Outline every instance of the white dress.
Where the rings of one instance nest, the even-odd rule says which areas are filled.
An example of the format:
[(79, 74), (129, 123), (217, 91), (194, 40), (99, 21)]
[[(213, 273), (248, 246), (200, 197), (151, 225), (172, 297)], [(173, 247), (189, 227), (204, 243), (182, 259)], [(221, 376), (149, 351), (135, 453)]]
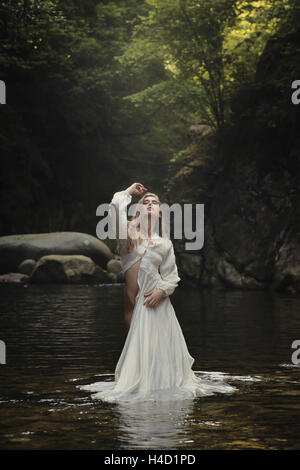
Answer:
[[(212, 395), (216, 392), (223, 393), (232, 393), (236, 388), (222, 381), (216, 382), (197, 377), (191, 369), (195, 359), (190, 355), (179, 323), (169, 296), (173, 293), (180, 280), (178, 274), (172, 240), (155, 235), (150, 239), (150, 245), (146, 239), (132, 252), (126, 254), (126, 239), (120, 239), (120, 248), (121, 262), (124, 272), (142, 257), (137, 278), (139, 290), (137, 295), (130, 326), (124, 346), (115, 369), (115, 380), (98, 382), (88, 385), (78, 385), (79, 389), (94, 392), (92, 398), (99, 399), (110, 402), (126, 401), (165, 400), (188, 398), (200, 396)], [(124, 209), (131, 202), (132, 196), (126, 190), (115, 193), (111, 202), (122, 215), (121, 223), (127, 224), (127, 215)], [(163, 289), (166, 295), (155, 308), (143, 304), (147, 298), (143, 295), (154, 288)]]

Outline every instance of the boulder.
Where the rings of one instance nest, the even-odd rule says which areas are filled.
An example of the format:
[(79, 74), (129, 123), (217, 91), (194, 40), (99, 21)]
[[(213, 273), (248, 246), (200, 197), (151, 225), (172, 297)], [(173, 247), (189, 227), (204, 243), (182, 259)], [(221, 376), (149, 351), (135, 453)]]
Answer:
[(31, 259), (27, 259), (27, 260), (22, 261), (18, 267), (17, 270), (18, 273), (21, 273), (29, 275), (31, 274), (33, 270), (36, 263), (36, 261)]
[(34, 269), (29, 279), (29, 282), (36, 283), (110, 283), (115, 282), (115, 278), (106, 271), (93, 262), (91, 258), (81, 255), (47, 255), (40, 258), (36, 264)]
[(28, 234), (24, 234), (4, 236), (0, 237), (0, 273), (17, 272), (20, 263), (27, 259), (31, 259), (35, 261), (46, 255), (56, 254), (59, 255), (83, 255), (92, 259), (96, 264), (105, 269), (108, 261), (113, 258), (113, 254), (104, 242), (88, 234), (77, 232), (49, 232), (51, 233)]
[(122, 266), (121, 261), (119, 256), (115, 255), (114, 259), (111, 259), (107, 264), (107, 270), (113, 277), (114, 275), (115, 282), (120, 283), (124, 283), (125, 281), (125, 275)]
[(110, 272), (117, 274), (119, 274), (121, 271), (122, 273), (122, 266), (120, 261), (116, 259), (111, 259), (107, 264), (107, 271)]

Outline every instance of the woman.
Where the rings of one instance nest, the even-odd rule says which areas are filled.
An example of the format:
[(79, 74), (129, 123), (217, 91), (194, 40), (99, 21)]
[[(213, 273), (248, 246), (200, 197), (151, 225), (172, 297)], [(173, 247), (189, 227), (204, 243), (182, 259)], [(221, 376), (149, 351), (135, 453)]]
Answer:
[[(147, 190), (141, 183), (134, 183), (127, 189), (114, 194), (111, 204), (116, 210), (118, 244), (123, 270), (125, 274), (125, 321), (128, 332), (126, 340), (115, 370), (115, 382), (99, 382), (89, 385), (79, 386), (80, 389), (95, 392), (91, 397), (111, 402), (119, 401), (164, 400), (210, 395), (216, 392), (231, 393), (236, 388), (222, 382), (211, 382), (197, 377), (191, 368), (194, 362), (193, 357), (189, 354), (183, 334), (169, 297), (174, 291), (180, 280), (178, 273), (173, 246), (165, 231), (165, 225), (160, 208), (160, 200), (155, 193), (147, 193), (139, 200), (138, 210), (131, 221), (127, 220), (126, 208), (132, 199), (132, 195), (140, 195)], [(120, 237), (122, 231), (126, 234), (126, 238)]]
[[(137, 296), (139, 290), (138, 281), (138, 276), (141, 260), (139, 246), (144, 240), (157, 239), (161, 237), (167, 238), (163, 224), (159, 198), (156, 194), (146, 193), (138, 202), (141, 208), (140, 216), (142, 220), (146, 219), (144, 226), (137, 228), (135, 222), (137, 215), (134, 216), (131, 222), (123, 221), (127, 226), (127, 237), (126, 242), (118, 238), (118, 249), (121, 253), (122, 266), (125, 273), (125, 322), (128, 332)], [(147, 298), (143, 304), (150, 308), (154, 308), (160, 303), (162, 299), (174, 292), (175, 288), (180, 280), (178, 273), (173, 250), (170, 245), (170, 256), (168, 256), (169, 265), (162, 266), (163, 275), (167, 273), (163, 271), (164, 269), (168, 271), (168, 281), (160, 281), (156, 287), (150, 291), (143, 294)], [(142, 184), (135, 183), (123, 192), (115, 193), (111, 203), (116, 207), (118, 216), (124, 217), (125, 214), (123, 210), (131, 200), (132, 194), (140, 194), (147, 190)], [(138, 242), (132, 240), (129, 235), (131, 226), (133, 231), (135, 227), (140, 236)], [(150, 240), (149, 246), (155, 246)], [(135, 247), (137, 251), (133, 251)], [(142, 244), (143, 249), (145, 244)], [(145, 247), (148, 248), (148, 243)]]

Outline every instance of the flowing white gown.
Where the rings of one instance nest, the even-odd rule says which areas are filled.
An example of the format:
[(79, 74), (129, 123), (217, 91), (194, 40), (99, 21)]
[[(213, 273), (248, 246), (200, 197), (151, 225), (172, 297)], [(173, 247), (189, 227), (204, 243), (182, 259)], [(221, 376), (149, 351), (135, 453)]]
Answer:
[[(126, 240), (120, 239), (120, 251), (122, 267), (124, 272), (141, 258), (137, 280), (139, 288), (133, 312), (131, 323), (124, 346), (115, 369), (115, 380), (98, 382), (88, 385), (77, 385), (79, 389), (94, 392), (92, 398), (110, 402), (152, 400), (169, 400), (211, 395), (215, 393), (232, 393), (237, 389), (221, 380), (217, 382), (197, 377), (191, 369), (195, 359), (190, 355), (179, 323), (169, 297), (174, 291), (180, 280), (178, 274), (172, 240), (155, 234), (148, 243), (146, 239), (135, 249), (131, 253), (126, 253)], [(126, 207), (133, 197), (125, 190), (115, 193), (111, 202), (121, 214), (121, 223), (127, 223)], [(154, 288), (161, 288), (166, 295), (155, 308), (143, 304), (145, 300), (144, 293), (148, 292)], [(126, 220), (122, 218), (126, 213)]]

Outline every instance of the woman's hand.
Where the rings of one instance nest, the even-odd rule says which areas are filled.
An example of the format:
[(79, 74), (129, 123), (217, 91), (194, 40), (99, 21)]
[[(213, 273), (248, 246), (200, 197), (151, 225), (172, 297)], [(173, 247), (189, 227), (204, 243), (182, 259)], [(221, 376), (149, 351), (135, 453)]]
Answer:
[(162, 289), (158, 288), (154, 288), (151, 292), (150, 290), (149, 292), (144, 294), (145, 297), (148, 297), (145, 301), (143, 305), (145, 305), (151, 308), (154, 307), (156, 307), (163, 298), (167, 297), (165, 293)]
[(143, 192), (147, 190), (148, 189), (144, 187), (143, 184), (139, 183), (133, 183), (131, 186), (126, 189), (127, 192), (132, 195), (133, 194), (135, 194), (139, 195), (143, 193)]

